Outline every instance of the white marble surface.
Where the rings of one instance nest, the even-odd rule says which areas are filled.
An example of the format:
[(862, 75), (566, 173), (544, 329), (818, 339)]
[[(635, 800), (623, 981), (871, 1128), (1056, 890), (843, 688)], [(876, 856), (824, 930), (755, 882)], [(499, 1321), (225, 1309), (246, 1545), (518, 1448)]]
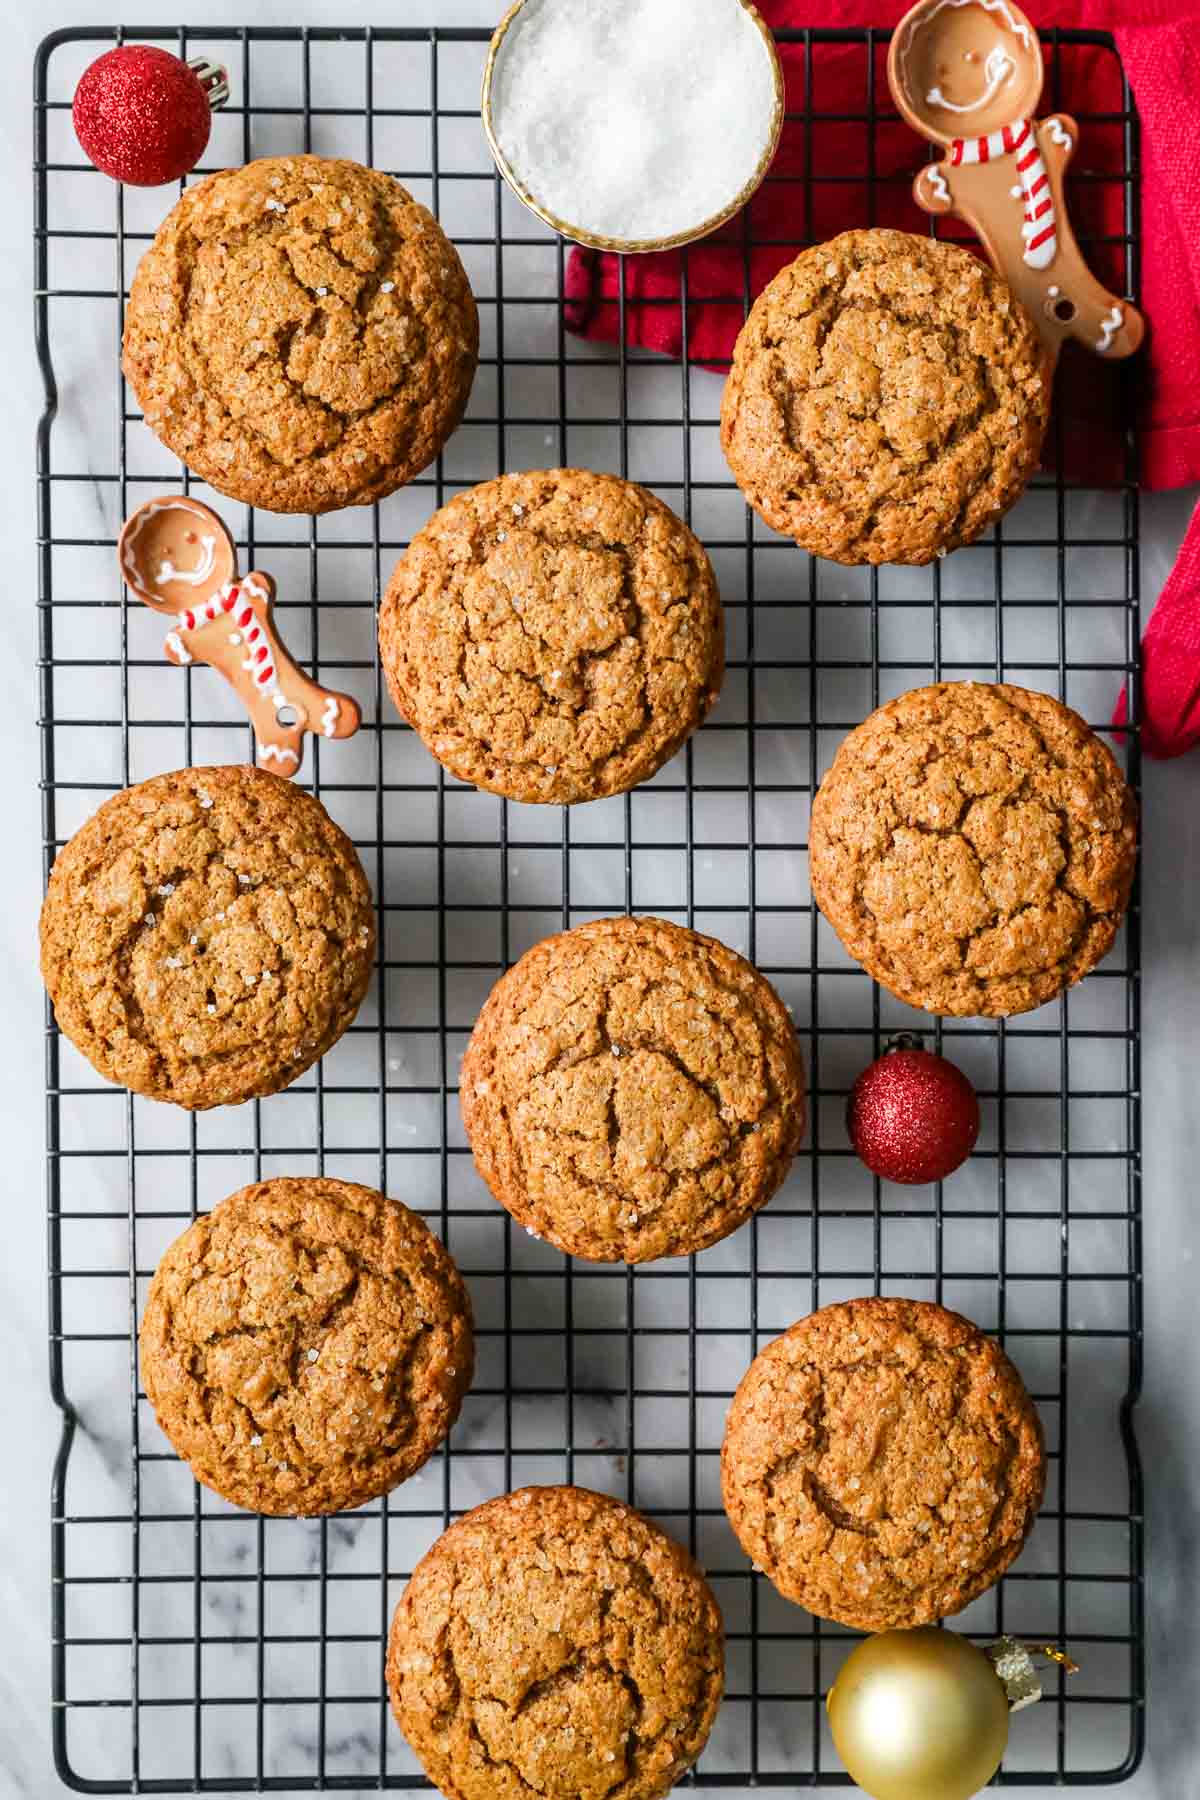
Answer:
[[(7, 868), (1, 891), (4, 988), (10, 1007), (2, 1089), (9, 1171), (7, 1252), (0, 1261), (0, 1342), (6, 1358), (0, 1417), (7, 1454), (0, 1525), (0, 1604), (9, 1623), (8, 1653), (0, 1662), (0, 1798), (58, 1794), (49, 1754), (47, 1487), (59, 1427), (46, 1385), (40, 994), (31, 950), (41, 883), (36, 734), (32, 428), (41, 403), (30, 333), (29, 70), (33, 44), (52, 25), (89, 22), (96, 10), (10, 0), (1, 119), (11, 178), (0, 222), (4, 253), (0, 276), (10, 398), (0, 457), (10, 569), (6, 627), (9, 655), (0, 668), (0, 733), (6, 753)], [(1200, 1036), (1195, 895), (1200, 884), (1200, 758), (1146, 770), (1144, 895), (1146, 1392), (1137, 1418), (1149, 1495), (1150, 1749), (1144, 1768), (1125, 1790), (1133, 1800), (1185, 1800), (1197, 1780), (1197, 1509), (1200, 1498), (1200, 1418), (1194, 1358), (1195, 1169), (1200, 1161), (1200, 1116), (1193, 1100)], [(127, 1370), (102, 1347), (77, 1358), (69, 1373), (89, 1426), (76, 1451), (72, 1505), (122, 1504), (122, 1411)], [(110, 467), (103, 445), (79, 442), (89, 411), (88, 370), (112, 355), (112, 345), (62, 338), (62, 361), (74, 374), (65, 385), (60, 440)], [(1158, 590), (1188, 515), (1188, 496), (1167, 496), (1146, 502), (1144, 571), (1147, 605)], [(399, 0), (391, 7), (355, 7), (352, 23), (491, 23), (489, 0)], [(244, 1714), (215, 1719), (205, 1767), (230, 1774), (245, 1768)], [(206, 1567), (254, 1553), (243, 1527), (214, 1510), (204, 1528)], [(351, 1573), (372, 1557), (371, 1526), (331, 1526), (327, 1546), (332, 1567)], [(325, 24), (343, 9), (307, 0), (259, 0), (260, 22)], [(360, 1724), (333, 1709), (329, 1721), (331, 1768), (354, 1773)], [(306, 1527), (270, 1539), (282, 1567), (303, 1567), (316, 1541)], [(205, 1680), (230, 1692), (253, 1668), (215, 1649)], [(351, 1692), (372, 1692), (372, 1658), (349, 1655), (337, 1675)], [(1113, 1474), (1111, 1447), (1101, 1434), (1088, 1469), (1100, 1495)], [(209, 1630), (225, 1615), (236, 1630), (238, 1595), (232, 1587), (212, 1597)], [(113, 527), (99, 491), (81, 501), (85, 528)], [(148, 0), (136, 10), (141, 23), (174, 22), (173, 8)], [(212, 23), (239, 20), (242, 6), (211, 0), (204, 15)], [(495, 1488), (495, 1469), (478, 1464), (479, 1493), (455, 1494), (459, 1506)], [(170, 1529), (156, 1539), (155, 1555), (186, 1555)], [(613, 1476), (601, 1457), (577, 1474), (598, 1484)], [(299, 1667), (277, 1678), (311, 1689), (311, 1671)], [(166, 1712), (159, 1739), (191, 1731)], [(176, 1748), (150, 1740), (145, 1773), (154, 1773), (153, 1759)], [(79, 1667), (76, 1680), (106, 1683), (103, 1669)], [(392, 1732), (389, 1767), (402, 1767), (402, 1748)], [(303, 1604), (297, 1591), (273, 1590), (279, 1604)], [(94, 1201), (105, 1198), (103, 1171), (95, 1171)], [(410, 1543), (418, 1549), (425, 1525), (414, 1521)], [(159, 1676), (188, 1684), (188, 1668)], [(163, 1469), (164, 1494), (177, 1476)], [(89, 1555), (106, 1555), (99, 1536)]]

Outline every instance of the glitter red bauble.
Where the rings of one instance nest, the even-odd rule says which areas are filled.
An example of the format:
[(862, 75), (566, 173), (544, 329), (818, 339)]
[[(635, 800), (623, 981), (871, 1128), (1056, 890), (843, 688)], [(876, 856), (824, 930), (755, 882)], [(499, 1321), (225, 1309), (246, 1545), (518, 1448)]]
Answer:
[(953, 1063), (920, 1047), (904, 1044), (881, 1057), (856, 1079), (847, 1107), (847, 1129), (856, 1152), (874, 1174), (901, 1184), (924, 1184), (944, 1179), (964, 1162), (976, 1142), (980, 1125), (979, 1103), (971, 1083)]
[(80, 145), (95, 167), (119, 181), (136, 186), (157, 186), (188, 173), (202, 156), (211, 132), (212, 106), (198, 75), (181, 59), (161, 49), (141, 44), (116, 47), (93, 62), (80, 80), (73, 101), (73, 122)]

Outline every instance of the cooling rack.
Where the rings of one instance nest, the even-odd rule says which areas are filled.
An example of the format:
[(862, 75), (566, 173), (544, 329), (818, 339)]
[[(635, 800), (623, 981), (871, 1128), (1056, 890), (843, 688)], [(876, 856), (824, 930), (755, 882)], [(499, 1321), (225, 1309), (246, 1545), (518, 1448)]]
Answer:
[[(206, 168), (300, 148), (347, 154), (391, 170), (435, 209), (460, 248), (481, 306), (484, 351), (467, 421), (426, 477), (376, 508), (308, 520), (219, 505), (247, 551), (279, 576), (283, 633), (308, 666), (361, 700), (365, 728), (351, 744), (316, 745), (308, 778), (357, 843), (378, 897), (378, 978), (355, 1026), (317, 1069), (280, 1097), (192, 1118), (103, 1085), (46, 1018), (50, 1375), (63, 1426), (51, 1498), (54, 1751), (62, 1779), (89, 1792), (367, 1791), (425, 1786), (382, 1697), (382, 1637), (408, 1570), (455, 1514), (525, 1481), (577, 1481), (626, 1496), (687, 1543), (707, 1567), (729, 1627), (729, 1697), (692, 1783), (724, 1788), (843, 1785), (821, 1701), (854, 1637), (782, 1602), (742, 1557), (720, 1510), (717, 1460), (726, 1402), (755, 1349), (815, 1305), (871, 1291), (936, 1297), (997, 1332), (1024, 1373), (1047, 1427), (1048, 1500), (1026, 1552), (1002, 1584), (953, 1622), (983, 1640), (1002, 1630), (1069, 1641), (1084, 1669), (1016, 1723), (1001, 1783), (1115, 1783), (1136, 1768), (1143, 1742), (1142, 1484), (1130, 1418), (1141, 1374), (1137, 904), (1106, 966), (1053, 1006), (1012, 1021), (925, 1021), (880, 992), (846, 957), (810, 902), (805, 851), (809, 799), (840, 738), (879, 700), (933, 678), (1013, 679), (1060, 694), (1103, 730), (1122, 680), (1136, 693), (1138, 534), (1130, 370), (1092, 369), (1120, 412), (1120, 465), (1094, 487), (1045, 476), (986, 541), (925, 569), (846, 570), (811, 560), (750, 519), (718, 451), (719, 371), (680, 367), (634, 348), (628, 270), (615, 297), (619, 342), (599, 347), (571, 334), (562, 302), (567, 252), (494, 176), (475, 110), (487, 34), (470, 30), (128, 29), (58, 31), (41, 46), (35, 68), (35, 324), (48, 401), (36, 451), (45, 863), (109, 791), (169, 767), (254, 755), (220, 682), (162, 662), (157, 619), (124, 601), (113, 554), (118, 523), (139, 499), (187, 479), (146, 430), (117, 371), (122, 312), (132, 269), (174, 194), (121, 189), (82, 165), (68, 115), (75, 80), (100, 47), (127, 35), (229, 63), (235, 97), (215, 122)], [(710, 930), (756, 960), (792, 1006), (814, 1089), (811, 1132), (788, 1185), (751, 1225), (697, 1259), (624, 1270), (572, 1262), (513, 1228), (475, 1177), (457, 1113), (456, 1068), (479, 1005), (499, 971), (550, 930), (624, 909), (659, 913)], [(728, 607), (730, 670), (718, 712), (672, 765), (634, 794), (569, 811), (511, 806), (445, 778), (386, 702), (374, 653), (374, 602), (395, 554), (450, 492), (504, 469), (568, 463), (613, 469), (652, 485), (707, 541)], [(330, 1521), (268, 1520), (241, 1514), (195, 1486), (158, 1431), (137, 1382), (135, 1323), (156, 1258), (196, 1212), (259, 1175), (321, 1171), (375, 1183), (426, 1213), (467, 1274), (479, 1322), (479, 1377), (447, 1451), (385, 1502)], [(828, 209), (870, 224), (904, 203), (879, 151), (897, 130), (882, 76), (884, 33), (781, 32), (805, 154), (771, 176), (793, 187), (796, 246), (825, 234)], [(848, 1151), (842, 1116), (849, 1083), (892, 1031), (924, 1026), (975, 1080), (986, 1118), (978, 1152), (945, 1189), (882, 1189)], [(1065, 31), (1045, 38), (1054, 104), (1084, 65), (1113, 92), (1108, 110), (1081, 114), (1087, 166), (1072, 179), (1086, 246), (1118, 289), (1136, 291), (1136, 118), (1109, 36)], [(709, 302), (743, 309), (763, 251), (753, 211), (739, 224), (742, 279)], [(833, 58), (856, 65), (862, 101), (836, 114), (822, 96)], [(677, 302), (683, 336), (699, 289), (691, 251)], [(1117, 194), (1120, 229), (1098, 227), (1088, 202)], [(838, 126), (836, 159), (821, 167), (822, 126)], [(1116, 743), (1136, 786), (1137, 744)]]

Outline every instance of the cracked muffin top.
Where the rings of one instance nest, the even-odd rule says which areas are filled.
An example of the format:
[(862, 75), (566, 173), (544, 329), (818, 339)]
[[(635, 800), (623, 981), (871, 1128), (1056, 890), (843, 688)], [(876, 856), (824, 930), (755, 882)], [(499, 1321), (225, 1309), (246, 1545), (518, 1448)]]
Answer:
[(354, 1017), (369, 983), (376, 940), (371, 892), (355, 850), (318, 800), (292, 783), (253, 766), (192, 768), (154, 778), (111, 797), (61, 850), (53, 866), (41, 915), (41, 966), (59, 1026), (101, 1075), (152, 1098), (198, 1110), (277, 1092), (295, 1080), (336, 1042)]
[(718, 1606), (699, 1569), (684, 1550), (638, 1513), (610, 1496), (565, 1486), (523, 1489), (480, 1506), (449, 1528), (418, 1565), (395, 1612), (387, 1657), (388, 1685), (396, 1720), (435, 1786), (450, 1800), (514, 1800), (534, 1792), (550, 1800), (658, 1800), (699, 1757), (715, 1720), (723, 1689), (723, 1630)]
[(197, 1479), (236, 1505), (271, 1515), (312, 1516), (359, 1506), (414, 1474), (443, 1440), (456, 1419), (473, 1374), (473, 1338), (468, 1294), (449, 1254), (416, 1214), (372, 1189), (334, 1179), (281, 1177), (245, 1187), (196, 1220), (164, 1254), (150, 1286), (139, 1341), (142, 1383), (164, 1432)]
[(655, 773), (680, 747), (717, 700), (724, 671), (723, 617), (712, 565), (695, 535), (653, 494), (615, 476), (566, 469), (500, 477), (463, 493), (434, 515), (397, 564), (380, 611), (380, 650), (393, 700), (434, 756), (457, 778), (518, 801), (572, 803), (626, 791)]
[(1041, 1504), (1045, 1479), (1043, 1439), (1036, 1409), (1005, 1352), (968, 1320), (933, 1303), (876, 1297), (827, 1306), (797, 1323), (758, 1354), (739, 1386), (729, 1412), (721, 1459), (723, 1499), (728, 1517), (746, 1553), (784, 1595), (817, 1615), (866, 1632), (926, 1624), (961, 1610), (999, 1579), (1020, 1552)]
[(736, 481), (763, 521), (813, 553), (838, 562), (922, 564), (979, 536), (1016, 501), (1037, 466), (1051, 399), (1052, 369), (1032, 320), (1002, 278), (961, 247), (896, 231), (859, 229), (804, 252), (761, 292), (739, 336), (722, 402), (722, 444)]
[(123, 368), (150, 426), (167, 447), (222, 494), (275, 512), (316, 513), (377, 500), (410, 480), (432, 461), (463, 416), (479, 353), (476, 306), (457, 253), (433, 217), (393, 177), (346, 160), (300, 155), (262, 159), (212, 175), (187, 190), (162, 224), (134, 276), (125, 325)]
[(766, 1202), (783, 1181), (806, 1126), (804, 1071), (793, 1021), (773, 988), (745, 959), (713, 939), (660, 919), (620, 917), (588, 923), (538, 943), (496, 984), (479, 1016), (461, 1069), (460, 1096), (464, 1122), (479, 1171), (497, 1199), (532, 1233), (585, 1260), (637, 1262), (699, 1251), (733, 1232)]
[(1073, 711), (1050, 696), (1009, 685), (965, 682), (915, 689), (878, 709), (843, 741), (813, 803), (809, 867), (814, 898), (851, 955), (898, 998), (937, 1015), (1006, 1016), (1040, 1006), (1086, 974), (1110, 951), (1128, 902), (1136, 860), (1135, 801), (1110, 750)]

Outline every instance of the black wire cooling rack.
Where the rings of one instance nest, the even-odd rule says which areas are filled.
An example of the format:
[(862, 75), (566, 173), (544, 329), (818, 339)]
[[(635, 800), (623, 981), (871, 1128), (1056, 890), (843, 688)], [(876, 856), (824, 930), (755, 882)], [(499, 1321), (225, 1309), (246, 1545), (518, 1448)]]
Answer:
[[(117, 371), (122, 312), (131, 271), (173, 195), (119, 188), (83, 165), (69, 127), (72, 87), (100, 46), (126, 35), (229, 62), (234, 101), (216, 120), (206, 167), (300, 148), (348, 154), (392, 170), (439, 213), (465, 258), (483, 318), (483, 355), (468, 419), (433, 471), (379, 507), (314, 520), (257, 515), (213, 497), (248, 553), (279, 577), (282, 631), (308, 664), (361, 699), (365, 728), (351, 744), (315, 745), (307, 776), (358, 844), (379, 900), (379, 974), (358, 1022), (315, 1072), (273, 1100), (193, 1117), (104, 1086), (46, 1020), (51, 1371), (64, 1426), (52, 1487), (53, 1738), (59, 1775), (90, 1792), (371, 1790), (425, 1785), (383, 1700), (382, 1639), (407, 1570), (456, 1513), (525, 1481), (577, 1481), (624, 1495), (687, 1542), (708, 1568), (729, 1628), (729, 1692), (697, 1785), (797, 1788), (843, 1783), (821, 1699), (853, 1637), (783, 1602), (742, 1557), (720, 1510), (717, 1459), (726, 1402), (756, 1348), (811, 1307), (861, 1292), (905, 1292), (945, 1300), (999, 1334), (1022, 1369), (1046, 1422), (1051, 1474), (1046, 1506), (1023, 1558), (1000, 1586), (953, 1622), (983, 1640), (1003, 1630), (1070, 1643), (1083, 1670), (1015, 1723), (1002, 1783), (1114, 1783), (1136, 1768), (1143, 1742), (1142, 1488), (1130, 1419), (1141, 1363), (1137, 906), (1113, 958), (1067, 998), (1022, 1019), (926, 1023), (981, 1089), (986, 1123), (977, 1154), (944, 1190), (880, 1189), (848, 1150), (841, 1113), (849, 1084), (891, 1030), (923, 1023), (850, 964), (810, 903), (805, 854), (808, 801), (840, 737), (883, 697), (940, 676), (1013, 679), (1060, 694), (1103, 729), (1121, 681), (1136, 689), (1138, 550), (1130, 370), (1094, 369), (1123, 412), (1123, 465), (1103, 490), (1046, 477), (985, 542), (923, 570), (850, 571), (810, 560), (750, 519), (716, 447), (719, 377), (634, 350), (623, 275), (616, 346), (587, 345), (569, 333), (562, 303), (566, 249), (506, 192), (489, 163), (475, 108), (485, 32), (251, 29), (65, 31), (42, 44), (35, 71), (36, 339), (47, 390), (37, 480), (45, 863), (109, 791), (168, 767), (254, 755), (245, 727), (209, 672), (168, 668), (156, 618), (124, 598), (113, 555), (118, 523), (140, 498), (187, 479), (144, 428)], [(549, 930), (622, 909), (658, 912), (715, 932), (759, 962), (792, 1006), (812, 1077), (812, 1131), (787, 1187), (752, 1225), (695, 1260), (627, 1270), (573, 1263), (514, 1229), (474, 1176), (455, 1105), (456, 1066), (482, 998), (503, 967)], [(707, 540), (728, 606), (730, 673), (717, 715), (665, 772), (634, 794), (574, 811), (513, 807), (447, 780), (385, 701), (374, 650), (374, 599), (396, 553), (449, 492), (504, 469), (569, 463), (612, 468), (652, 484)], [(448, 1451), (382, 1504), (330, 1521), (265, 1520), (234, 1511), (194, 1484), (159, 1433), (138, 1386), (134, 1338), (141, 1297), (158, 1255), (198, 1210), (259, 1175), (321, 1171), (370, 1181), (425, 1211), (465, 1269), (477, 1309), (481, 1367)], [(895, 188), (875, 153), (894, 123), (882, 75), (884, 33), (781, 32), (797, 63), (807, 159), (793, 183), (796, 245), (814, 239), (838, 182), (843, 215), (870, 224)], [(1074, 179), (1076, 197), (1116, 187), (1123, 224), (1089, 249), (1115, 259), (1117, 284), (1136, 291), (1136, 119), (1108, 36), (1063, 32), (1045, 40), (1055, 104), (1078, 58), (1112, 77), (1112, 110), (1082, 119), (1084, 151), (1107, 140), (1112, 152)], [(830, 58), (859, 60), (862, 102), (851, 112), (822, 111)], [(743, 278), (717, 301), (740, 309), (750, 298), (753, 218), (742, 224)], [(812, 153), (825, 124), (842, 127), (837, 165), (822, 173)], [(1136, 784), (1137, 745), (1119, 745)]]

